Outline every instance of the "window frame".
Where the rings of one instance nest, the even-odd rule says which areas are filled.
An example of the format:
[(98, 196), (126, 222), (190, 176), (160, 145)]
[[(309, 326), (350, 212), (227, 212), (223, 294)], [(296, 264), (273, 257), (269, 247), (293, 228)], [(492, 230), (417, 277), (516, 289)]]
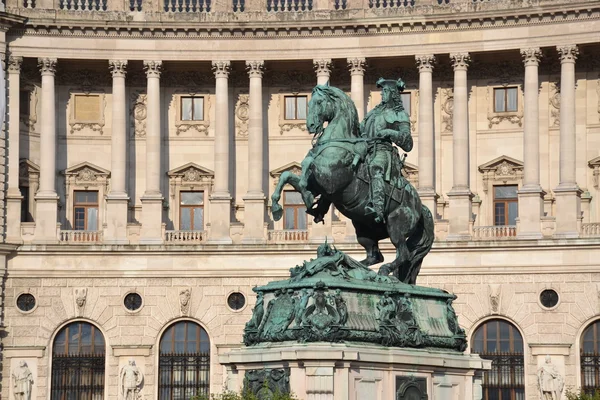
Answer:
[[(179, 230), (183, 230), (182, 228), (183, 209), (191, 209), (191, 216), (190, 225), (194, 228), (188, 231), (204, 231), (205, 223), (205, 197), (206, 195), (205, 190), (181, 190), (178, 192), (179, 200)], [(182, 205), (182, 197), (184, 193), (201, 193), (203, 199), (202, 204), (196, 205)], [(194, 213), (196, 208), (202, 208), (202, 225), (201, 229), (195, 229), (194, 224)]]
[[(305, 94), (285, 94), (283, 97), (283, 119), (286, 121), (306, 121), (306, 118), (298, 118), (298, 98), (304, 98), (306, 102), (306, 108), (305, 113), (308, 117), (308, 108), (309, 96)], [(287, 98), (294, 98), (294, 118), (287, 118)]]
[[(179, 109), (178, 111), (179, 115), (179, 120), (186, 123), (203, 122), (205, 121), (205, 96), (203, 95), (187, 94), (189, 95), (179, 95)], [(192, 119), (183, 119), (183, 105), (184, 99), (192, 99)], [(194, 115), (195, 107), (195, 99), (202, 99), (202, 119), (196, 119)]]
[[(97, 217), (98, 221), (96, 223), (97, 228), (96, 231), (100, 230), (100, 192), (97, 190), (79, 190), (77, 189), (73, 191), (73, 210), (72, 208), (73, 216), (73, 230), (82, 231), (89, 231), (88, 226), (88, 209), (92, 208), (96, 208)], [(97, 198), (96, 203), (77, 203), (77, 194), (82, 192), (95, 192)], [(84, 230), (77, 229), (77, 208), (84, 208)]]
[[(519, 108), (519, 87), (515, 85), (516, 86), (512, 86), (506, 85), (508, 86), (496, 87), (493, 88), (493, 107), (494, 113), (513, 113), (518, 112)], [(496, 107), (496, 93), (501, 90), (504, 92), (504, 110), (498, 110)], [(516, 106), (514, 110), (509, 110), (508, 107), (509, 102), (509, 98), (508, 94), (510, 89), (514, 89), (516, 94)]]
[[(492, 189), (494, 190), (492, 194), (493, 198), (492, 208), (493, 212), (493, 226), (514, 226), (517, 224), (512, 225), (508, 223), (509, 214), (508, 212), (510, 203), (515, 203), (517, 206), (517, 214), (516, 218), (518, 218), (518, 194), (516, 194), (514, 198), (510, 198), (496, 199), (496, 187), (515, 187), (517, 193), (519, 189), (517, 185), (493, 185)], [(505, 209), (504, 218), (504, 224), (500, 225), (496, 224), (496, 204), (504, 204), (504, 211)]]
[[(582, 393), (593, 394), (595, 390), (600, 384), (600, 367), (597, 362), (600, 361), (600, 319), (597, 319), (586, 326), (581, 333), (579, 340), (579, 361), (578, 365), (579, 369), (579, 379), (580, 381), (578, 386), (581, 388)], [(585, 357), (589, 357), (593, 359), (592, 364), (587, 366), (592, 368), (594, 378), (594, 382), (593, 386), (586, 386), (584, 363)], [(584, 339), (586, 334), (591, 328), (593, 331), (593, 345), (594, 349), (593, 352), (589, 353), (584, 352), (584, 346), (586, 341)]]
[[(308, 217), (305, 211), (305, 217), (306, 219), (305, 224), (305, 228), (298, 228), (299, 210), (302, 209), (306, 209), (305, 203), (292, 203), (288, 204), (286, 200), (287, 198), (287, 193), (300, 193), (294, 190), (283, 190), (283, 200), (282, 204), (284, 212), (283, 213), (283, 230), (289, 230), (302, 231), (308, 229)], [(286, 225), (287, 219), (287, 213), (284, 211), (289, 208), (294, 209), (294, 222), (293, 224), (294, 228), (290, 229), (286, 228), (287, 224)]]

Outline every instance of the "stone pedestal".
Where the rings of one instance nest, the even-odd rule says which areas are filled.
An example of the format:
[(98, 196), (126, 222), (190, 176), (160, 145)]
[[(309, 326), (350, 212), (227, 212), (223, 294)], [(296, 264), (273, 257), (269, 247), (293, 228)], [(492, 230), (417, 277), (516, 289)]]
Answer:
[(557, 211), (556, 216), (556, 229), (554, 235), (555, 238), (579, 238), (579, 229), (578, 225), (581, 220), (581, 197), (582, 191), (577, 187), (569, 187), (561, 188), (560, 186), (554, 190), (556, 201), (556, 207)]
[(450, 198), (450, 217), (448, 241), (458, 241), (469, 240), (472, 238), (469, 230), (472, 213), (471, 202), (473, 195), (468, 189), (456, 190), (454, 189), (446, 195)]
[(518, 192), (519, 218), (520, 223), (519, 226), (518, 239), (539, 239), (543, 238), (541, 230), (541, 217), (543, 214), (543, 198), (546, 193), (538, 186), (530, 188), (525, 187), (521, 188)]
[(163, 244), (162, 229), (162, 209), (163, 197), (159, 195), (152, 196), (146, 195), (140, 199), (142, 203), (141, 221), (142, 225), (141, 231), (140, 244)]
[(447, 400), (451, 399), (472, 400), (481, 400), (481, 373), (491, 368), (491, 361), (481, 359), (478, 355), (438, 350), (390, 348), (365, 344), (342, 344), (320, 343), (303, 344), (291, 342), (288, 343), (268, 344), (240, 348), (220, 356), (219, 361), (228, 369), (227, 390), (242, 391), (245, 378), (257, 370), (277, 370), (278, 375), (285, 374), (289, 376), (289, 389), (300, 399), (350, 400), (377, 399), (410, 399), (416, 397), (404, 397), (425, 392), (429, 400)]
[(56, 194), (44, 195), (38, 194), (35, 199), (36, 201), (36, 206), (35, 237), (34, 242), (40, 244), (49, 244), (58, 242), (57, 229), (58, 210), (57, 212), (58, 197)]
[[(230, 233), (231, 198), (227, 192), (226, 194), (222, 195), (213, 194), (210, 199), (210, 216), (209, 243), (214, 244), (232, 244)], [(248, 210), (244, 212), (247, 214)]]
[(245, 207), (244, 214), (244, 237), (241, 243), (252, 244), (262, 244), (266, 243), (265, 230), (264, 226), (265, 224), (264, 218), (265, 212), (265, 199), (264, 195), (260, 194), (257, 196), (250, 196), (248, 195), (243, 198)]
[(20, 244), (23, 242), (21, 236), (21, 203), (23, 198), (20, 194), (15, 192), (11, 193), (10, 188), (7, 194), (6, 204), (7, 208), (6, 214), (7, 216), (7, 234), (6, 241), (9, 243), (13, 243)]
[(114, 244), (128, 244), (129, 242), (127, 235), (127, 224), (128, 202), (129, 198), (125, 195), (121, 197), (110, 195), (106, 198), (107, 205), (106, 230), (104, 238), (105, 243)]

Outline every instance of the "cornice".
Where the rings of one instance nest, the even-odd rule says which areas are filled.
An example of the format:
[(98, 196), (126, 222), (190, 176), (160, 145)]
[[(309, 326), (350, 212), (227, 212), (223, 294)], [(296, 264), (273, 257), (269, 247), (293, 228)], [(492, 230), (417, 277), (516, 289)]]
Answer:
[[(345, 13), (328, 10), (286, 13), (288, 19), (265, 12), (229, 13), (197, 13), (197, 20), (174, 21), (172, 16), (165, 13), (146, 13), (146, 22), (127, 21), (129, 13), (92, 11), (89, 20), (65, 18), (71, 16), (66, 12), (57, 10), (53, 12), (23, 9), (10, 9), (14, 13), (29, 17), (24, 27), (11, 30), (16, 35), (63, 36), (105, 38), (145, 38), (182, 40), (203, 38), (218, 39), (263, 39), (301, 37), (331, 37), (353, 35), (376, 35), (454, 31), (563, 23), (573, 21), (595, 20), (600, 19), (600, 4), (588, 2), (569, 3), (567, 9), (565, 3), (524, 8), (479, 10), (475, 8), (459, 12), (417, 14), (414, 10), (422, 9), (432, 10), (432, 7), (412, 7), (411, 13), (404, 9), (387, 10), (386, 15), (373, 15), (372, 10), (349, 10)], [(449, 6), (438, 6), (443, 10), (453, 11)], [(42, 14), (48, 17), (35, 17)]]

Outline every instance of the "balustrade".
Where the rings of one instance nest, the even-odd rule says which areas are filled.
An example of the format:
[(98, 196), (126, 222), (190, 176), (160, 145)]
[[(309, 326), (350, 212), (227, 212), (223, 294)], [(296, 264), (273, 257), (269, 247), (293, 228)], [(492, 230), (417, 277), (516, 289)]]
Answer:
[(62, 10), (67, 10), (88, 11), (107, 11), (107, 0), (59, 0), (59, 8)]
[(60, 230), (58, 239), (60, 243), (79, 244), (87, 244), (102, 241), (102, 232), (100, 231), (69, 230)]
[(286, 11), (309, 11), (313, 9), (313, 0), (267, 0), (267, 11), (271, 12)]
[(308, 230), (273, 230), (268, 232), (268, 241), (271, 243), (284, 243), (303, 242), (307, 242), (309, 237)]
[(184, 230), (178, 231), (172, 230), (174, 231), (165, 231), (165, 237), (164, 239), (165, 243), (184, 243), (188, 244), (205, 242), (206, 238), (206, 231), (196, 231)]
[(584, 237), (600, 237), (600, 223), (585, 223), (583, 224), (582, 225), (582, 229), (581, 236)]
[(188, 13), (193, 12), (209, 12), (211, 8), (211, 0), (165, 0), (164, 6), (164, 10), (168, 12)]
[(369, 8), (375, 8), (379, 9), (390, 8), (395, 8), (410, 7), (415, 5), (415, 0), (369, 0)]
[(516, 226), (512, 225), (503, 225), (499, 226), (481, 226), (473, 227), (473, 239), (478, 240), (493, 240), (504, 239), (509, 240), (515, 238), (517, 233)]
[(130, 11), (142, 11), (142, 0), (129, 0), (129, 7)]

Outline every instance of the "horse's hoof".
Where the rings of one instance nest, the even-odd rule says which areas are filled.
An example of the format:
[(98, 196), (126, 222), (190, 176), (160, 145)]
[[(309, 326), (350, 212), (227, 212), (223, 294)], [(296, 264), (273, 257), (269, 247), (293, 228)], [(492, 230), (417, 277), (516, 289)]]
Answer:
[(271, 209), (272, 215), (274, 220), (277, 221), (281, 219), (283, 215), (283, 209), (281, 205), (277, 204), (273, 204)]
[(385, 276), (389, 275), (391, 271), (390, 272), (389, 264), (386, 264), (381, 266), (378, 272), (379, 275), (385, 275)]

